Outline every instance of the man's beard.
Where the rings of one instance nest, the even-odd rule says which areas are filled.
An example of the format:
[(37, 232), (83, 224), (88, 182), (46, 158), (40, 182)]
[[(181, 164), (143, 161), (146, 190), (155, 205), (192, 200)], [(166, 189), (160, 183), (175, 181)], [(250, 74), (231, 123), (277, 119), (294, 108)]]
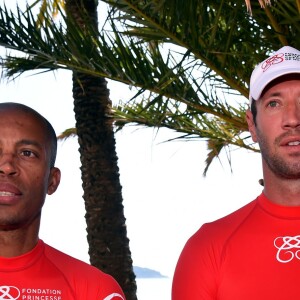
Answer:
[(300, 178), (300, 158), (300, 152), (294, 155), (295, 159), (297, 156), (299, 159), (295, 162), (289, 162), (279, 155), (276, 151), (277, 148), (280, 147), (280, 141), (285, 137), (293, 135), (289, 132), (288, 132), (276, 138), (272, 145), (268, 144), (266, 136), (256, 127), (257, 136), (263, 160), (265, 161), (271, 171), (278, 177), (289, 179), (296, 179)]

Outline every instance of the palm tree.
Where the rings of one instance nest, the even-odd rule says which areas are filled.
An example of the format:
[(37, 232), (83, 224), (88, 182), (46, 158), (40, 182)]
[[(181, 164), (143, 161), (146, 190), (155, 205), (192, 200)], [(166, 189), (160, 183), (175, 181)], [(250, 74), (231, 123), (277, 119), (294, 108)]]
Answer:
[[(74, 108), (81, 161), (81, 170), (86, 211), (87, 233), (90, 260), (91, 264), (110, 274), (119, 282), (122, 287), (127, 299), (136, 299), (136, 285), (126, 228), (126, 222), (122, 202), (123, 202), (117, 160), (116, 148), (111, 115), (111, 102), (109, 98), (109, 92), (105, 78), (82, 73), (78, 71), (73, 71), (73, 88)], [(91, 0), (80, 1), (76, 0), (65, 0), (65, 7), (68, 18), (72, 19), (83, 28), (87, 22), (96, 30), (98, 25), (97, 1)], [(72, 34), (71, 30), (67, 30), (67, 34)], [(82, 11), (87, 12), (83, 16)]]
[[(106, 80), (102, 77), (82, 73), (74, 69), (73, 74), (73, 88), (74, 108), (81, 163), (82, 179), (86, 212), (87, 234), (90, 260), (91, 264), (114, 277), (122, 287), (127, 299), (136, 300), (136, 286), (128, 240), (122, 201), (122, 197), (115, 143), (111, 114), (111, 104)], [(83, 28), (87, 21), (91, 27), (97, 28), (98, 15), (97, 10), (97, 1), (91, 0), (80, 1), (76, 0), (66, 0), (65, 7), (67, 18), (73, 20)], [(45, 1), (41, 11), (47, 14), (48, 5)], [(45, 15), (39, 20), (41, 25), (48, 20)], [(72, 35), (72, 28), (66, 31), (66, 35)], [(76, 47), (80, 47), (80, 40)], [(70, 53), (76, 55), (72, 49)]]

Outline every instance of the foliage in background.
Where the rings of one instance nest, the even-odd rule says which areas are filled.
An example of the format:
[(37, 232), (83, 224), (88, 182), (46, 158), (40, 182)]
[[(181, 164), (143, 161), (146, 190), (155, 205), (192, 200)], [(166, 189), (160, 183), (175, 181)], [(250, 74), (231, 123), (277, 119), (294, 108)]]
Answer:
[[(244, 0), (232, 1), (210, 1), (188, 0), (159, 1), (153, 0), (102, 0), (109, 5), (109, 11), (99, 36), (89, 27), (90, 34), (85, 34), (80, 30), (75, 22), (61, 18), (61, 22), (52, 22), (52, 26), (36, 28), (33, 15), (30, 10), (15, 17), (3, 7), (0, 12), (0, 45), (26, 53), (25, 57), (13, 55), (7, 56), (1, 63), (6, 69), (6, 76), (12, 77), (31, 69), (50, 70), (64, 68), (111, 79), (137, 88), (137, 92), (132, 99), (125, 99), (113, 109), (115, 124), (119, 129), (130, 123), (159, 128), (164, 127), (180, 132), (179, 139), (206, 139), (209, 150), (204, 174), (213, 160), (224, 149), (230, 150), (237, 147), (258, 151), (251, 141), (245, 120), (245, 112), (247, 108), (248, 86), (251, 72), (255, 65), (265, 58), (266, 54), (285, 45), (290, 45), (300, 49), (299, 33), (300, 29), (298, 0), (278, 0), (262, 9), (257, 1), (251, 2), (252, 15), (248, 13)], [(65, 35), (66, 21), (73, 34)]]

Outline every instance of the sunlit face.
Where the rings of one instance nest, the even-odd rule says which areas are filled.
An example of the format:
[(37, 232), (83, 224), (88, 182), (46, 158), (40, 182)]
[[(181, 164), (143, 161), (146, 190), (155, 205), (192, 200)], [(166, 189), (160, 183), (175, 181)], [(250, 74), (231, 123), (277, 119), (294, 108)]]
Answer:
[(45, 129), (44, 124), (30, 113), (26, 113), (19, 110), (11, 110), (0, 109), (0, 229), (7, 230), (29, 226), (35, 220), (40, 217), (41, 210), (47, 193), (52, 194), (56, 189), (59, 183), (60, 177), (60, 171), (56, 168), (50, 168), (49, 160), (50, 158), (50, 146)]
[(271, 83), (264, 91), (261, 98), (256, 103), (257, 110), (256, 125), (255, 126), (251, 112), (247, 112), (247, 119), (249, 127), (253, 140), (259, 143), (263, 160), (263, 166), (277, 176), (285, 178), (300, 178), (300, 77), (297, 75), (291, 75), (282, 77)]

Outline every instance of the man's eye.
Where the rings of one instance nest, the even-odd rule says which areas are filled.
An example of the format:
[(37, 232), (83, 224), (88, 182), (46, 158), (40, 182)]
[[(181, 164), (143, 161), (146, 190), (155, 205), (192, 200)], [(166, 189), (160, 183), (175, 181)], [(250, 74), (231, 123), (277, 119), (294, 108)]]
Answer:
[(274, 100), (275, 101), (270, 101), (268, 104), (269, 107), (274, 107), (278, 106), (278, 102)]
[(35, 157), (35, 155), (32, 151), (28, 150), (23, 150), (21, 154), (24, 156), (29, 157)]

